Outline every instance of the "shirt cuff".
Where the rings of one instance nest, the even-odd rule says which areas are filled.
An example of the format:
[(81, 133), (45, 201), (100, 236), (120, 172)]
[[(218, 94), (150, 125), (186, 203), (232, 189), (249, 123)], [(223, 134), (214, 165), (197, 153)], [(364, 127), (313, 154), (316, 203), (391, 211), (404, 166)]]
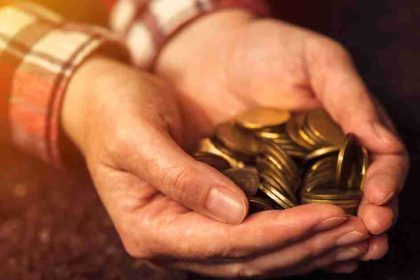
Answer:
[(249, 10), (259, 16), (266, 16), (270, 15), (270, 9), (267, 1), (259, 0), (155, 0), (147, 1), (125, 0), (120, 0), (114, 5), (111, 15), (111, 26), (117, 33), (121, 35), (130, 51), (132, 62), (137, 66), (145, 68), (152, 68), (155, 61), (161, 50), (174, 34), (190, 23), (202, 16), (219, 10), (236, 8)]
[(117, 38), (101, 28), (64, 22), (61, 17), (37, 5), (28, 3), (20, 3), (0, 9), (0, 69), (2, 77), (0, 84), (0, 95), (7, 95), (8, 101), (8, 119), (11, 138), (14, 144), (28, 152), (58, 167), (62, 167), (62, 159), (59, 147), (59, 142), (61, 127), (60, 113), (67, 86), (72, 76), (79, 66), (90, 56), (99, 53), (110, 55), (122, 60), (128, 60), (127, 51)]

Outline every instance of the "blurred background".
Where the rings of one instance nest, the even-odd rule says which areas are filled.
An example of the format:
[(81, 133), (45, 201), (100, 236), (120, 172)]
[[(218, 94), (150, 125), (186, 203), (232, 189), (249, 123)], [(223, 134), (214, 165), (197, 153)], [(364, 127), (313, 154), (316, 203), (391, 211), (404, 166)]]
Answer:
[[(57, 173), (36, 160), (10, 147), (2, 145), (0, 149), (0, 279), (207, 279), (199, 276), (165, 272), (149, 264), (129, 258), (125, 253), (110, 221), (86, 175), (72, 176)], [(351, 276), (338, 276), (319, 273), (292, 279), (355, 279), (408, 280), (420, 279), (420, 212), (417, 207), (420, 201), (417, 179), (420, 175), (417, 165), (420, 161), (420, 81), (418, 69), (420, 62), (420, 28), (420, 5), (418, 1), (410, 0), (359, 1), (343, 0), (337, 1), (327, 0), (321, 1), (295, 0), (291, 1), (272, 1), (277, 17), (318, 31), (333, 37), (343, 43), (352, 53), (359, 70), (373, 93), (383, 102), (396, 123), (402, 136), (409, 148), (412, 164), (412, 170), (405, 190), (401, 195), (400, 220), (391, 233), (389, 254), (382, 261), (363, 264), (358, 272)], [(77, 21), (81, 21), (103, 25), (107, 23), (106, 13), (97, 0), (60, 1), (54, 0), (35, 0)], [(0, 5), (8, 2), (0, 0)]]

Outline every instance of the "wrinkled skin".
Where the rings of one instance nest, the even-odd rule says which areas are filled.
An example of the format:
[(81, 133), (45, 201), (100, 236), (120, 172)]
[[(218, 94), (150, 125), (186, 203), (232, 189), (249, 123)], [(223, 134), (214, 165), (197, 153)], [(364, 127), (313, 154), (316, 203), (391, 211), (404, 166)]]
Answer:
[[(380, 259), (387, 251), (386, 233), (396, 214), (396, 195), (401, 190), (408, 165), (404, 148), (393, 132), (392, 124), (377, 103), (369, 96), (346, 51), (333, 41), (308, 31), (274, 20), (256, 20), (246, 12), (232, 11), (206, 17), (180, 33), (165, 49), (160, 58), (157, 71), (176, 87), (169, 86), (154, 76), (139, 71), (131, 67), (104, 57), (93, 57), (80, 68), (72, 80), (66, 96), (62, 118), (65, 132), (84, 155), (97, 190), (115, 225), (128, 252), (133, 256), (196, 272), (223, 277), (273, 275), (285, 276), (306, 273), (316, 269), (327, 269), (334, 272), (347, 273), (357, 268), (358, 260)], [(214, 125), (242, 111), (259, 106), (298, 110), (324, 105), (345, 131), (355, 133), (373, 155), (359, 217), (347, 217), (341, 209), (331, 205), (306, 205), (283, 211), (269, 211), (245, 218), (248, 207), (245, 196), (239, 188), (217, 171), (191, 158), (181, 147), (189, 150), (199, 138), (211, 132)]]

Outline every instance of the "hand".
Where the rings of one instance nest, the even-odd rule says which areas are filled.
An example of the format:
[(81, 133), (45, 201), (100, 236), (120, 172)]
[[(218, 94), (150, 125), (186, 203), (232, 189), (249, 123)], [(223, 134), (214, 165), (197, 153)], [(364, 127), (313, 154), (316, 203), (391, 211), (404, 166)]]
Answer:
[(184, 133), (183, 123), (188, 125), (190, 118), (181, 123), (173, 90), (157, 78), (105, 58), (94, 57), (83, 64), (72, 79), (66, 95), (62, 117), (64, 130), (84, 155), (97, 190), (128, 252), (133, 256), (189, 270), (217, 276), (239, 276), (262, 275), (273, 273), (284, 275), (306, 272), (314, 269), (325, 268), (339, 261), (344, 263), (344, 268), (354, 267), (354, 261), (367, 251), (368, 232), (359, 218), (348, 218), (339, 207), (324, 205), (310, 205), (284, 211), (271, 211), (251, 216), (241, 223), (247, 213), (246, 196), (229, 180), (212, 168), (191, 158), (178, 146)]
[(373, 235), (369, 252), (363, 258), (367, 260), (380, 258), (387, 252), (387, 242), (385, 233), (396, 219), (397, 213), (397, 195), (403, 188), (408, 168), (408, 159), (405, 148), (394, 132), (394, 126), (380, 105), (370, 96), (366, 87), (353, 65), (349, 54), (342, 46), (330, 39), (305, 29), (278, 20), (268, 19), (257, 19), (249, 13), (237, 10), (221, 12), (205, 17), (185, 29), (166, 46), (161, 55), (157, 67), (157, 72), (174, 83), (179, 91), (187, 114), (197, 121), (189, 126), (189, 131), (199, 131), (201, 135), (209, 134), (216, 123), (227, 120), (242, 111), (259, 106), (274, 107), (291, 110), (308, 110), (322, 105), (342, 127), (345, 131), (355, 133), (369, 151), (372, 161), (369, 171), (359, 212), (359, 216)]

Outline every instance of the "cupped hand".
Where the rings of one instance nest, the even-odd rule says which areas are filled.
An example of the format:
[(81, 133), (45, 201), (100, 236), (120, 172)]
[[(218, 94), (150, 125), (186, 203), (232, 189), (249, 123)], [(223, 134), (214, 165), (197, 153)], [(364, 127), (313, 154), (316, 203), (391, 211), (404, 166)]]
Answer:
[(225, 277), (276, 274), (284, 275), (301, 273), (332, 266), (339, 262), (352, 262), (360, 257), (367, 251), (369, 234), (360, 219), (347, 217), (341, 208), (327, 205), (308, 205), (284, 211), (271, 211), (252, 215), (243, 222), (247, 212), (246, 197), (239, 188), (217, 171), (202, 163), (197, 162), (178, 146), (183, 143), (184, 125), (194, 120), (188, 119), (181, 122), (174, 93), (171, 88), (155, 77), (135, 70), (128, 66), (102, 57), (94, 57), (84, 63), (74, 76), (66, 95), (62, 117), (64, 130), (83, 154), (98, 192), (127, 250), (132, 256), (196, 272)]
[(182, 31), (165, 48), (161, 54), (156, 68), (157, 72), (177, 85), (186, 115), (195, 115), (194, 122), (189, 124), (188, 131), (194, 131), (197, 136), (210, 133), (216, 123), (224, 121), (245, 110), (260, 106), (299, 111), (323, 106), (342, 127), (344, 131), (354, 133), (370, 152), (371, 160), (359, 213), (367, 228), (374, 237), (370, 239), (371, 246), (364, 259), (379, 259), (387, 252), (386, 232), (396, 220), (397, 212), (397, 195), (402, 190), (408, 169), (408, 157), (404, 146), (396, 135), (393, 124), (379, 103), (372, 97), (355, 68), (348, 52), (338, 43), (326, 37), (308, 30), (275, 19), (258, 19), (248, 12), (237, 10), (216, 13), (203, 18)]

